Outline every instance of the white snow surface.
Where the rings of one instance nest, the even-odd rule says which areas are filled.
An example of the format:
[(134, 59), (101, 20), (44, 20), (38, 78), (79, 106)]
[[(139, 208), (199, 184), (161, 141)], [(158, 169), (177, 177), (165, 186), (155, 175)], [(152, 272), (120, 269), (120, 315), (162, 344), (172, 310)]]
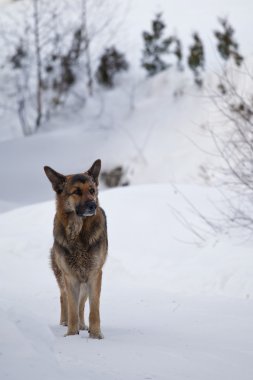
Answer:
[[(253, 380), (253, 302), (253, 258), (252, 241), (241, 231), (225, 235), (209, 235), (209, 228), (196, 214), (187, 199), (208, 218), (214, 216), (216, 207), (221, 205), (220, 194), (210, 186), (210, 179), (205, 169), (208, 164), (216, 165), (219, 161), (210, 138), (206, 132), (206, 125), (222, 129), (224, 121), (210, 99), (210, 94), (216, 87), (215, 73), (220, 72), (220, 65), (214, 45), (213, 30), (218, 27), (217, 16), (227, 16), (235, 28), (237, 41), (251, 68), (253, 2), (248, 0), (201, 1), (143, 0), (120, 0), (115, 7), (115, 22), (121, 21), (119, 30), (99, 38), (91, 48), (96, 57), (106, 45), (114, 43), (126, 53), (131, 65), (130, 71), (117, 79), (116, 88), (109, 92), (96, 87), (93, 98), (87, 98), (84, 109), (66, 107), (35, 135), (23, 138), (16, 114), (1, 115), (0, 152), (0, 301), (0, 380), (48, 379), (103, 380)], [(109, 255), (104, 270), (101, 304), (102, 330), (106, 338), (101, 341), (89, 339), (87, 332), (80, 332), (80, 336), (64, 337), (66, 328), (59, 325), (59, 291), (49, 264), (49, 252), (53, 241), (52, 230), (55, 209), (52, 190), (42, 168), (47, 165), (64, 174), (85, 171), (96, 158), (101, 158), (103, 171), (123, 165), (132, 186), (105, 191), (101, 185), (100, 200), (108, 218), (109, 240)], [(191, 33), (197, 29), (203, 38), (207, 52), (206, 89), (200, 90), (194, 86), (192, 76), (186, 69), (182, 74), (172, 69), (147, 80), (140, 66), (141, 33), (144, 29), (149, 30), (152, 17), (159, 11), (164, 12), (168, 33), (176, 32), (183, 41), (185, 54), (191, 42)], [(10, 5), (7, 0), (0, 0), (5, 9), (21, 5), (21, 1)], [(243, 86), (248, 87), (250, 83), (246, 74)]]
[[(79, 336), (64, 337), (66, 328), (58, 325), (59, 313), (59, 291), (49, 264), (49, 249), (52, 243), (52, 226), (55, 205), (52, 201), (13, 210), (0, 216), (0, 247), (2, 264), (0, 270), (1, 323), (0, 328), (0, 362), (1, 380), (30, 379), (94, 379), (123, 380), (134, 379), (251, 380), (253, 375), (252, 305), (253, 283), (252, 250), (250, 245), (241, 248), (234, 239), (224, 237), (214, 244), (196, 245), (190, 231), (182, 226), (173, 212), (174, 207), (188, 218), (190, 213), (178, 192), (169, 185), (145, 185), (101, 192), (101, 204), (107, 212), (109, 231), (109, 255), (104, 271), (101, 304), (102, 329), (106, 339), (101, 341), (89, 339), (87, 332), (80, 332)], [(194, 186), (185, 186), (182, 191), (201, 207), (216, 197), (211, 189)]]

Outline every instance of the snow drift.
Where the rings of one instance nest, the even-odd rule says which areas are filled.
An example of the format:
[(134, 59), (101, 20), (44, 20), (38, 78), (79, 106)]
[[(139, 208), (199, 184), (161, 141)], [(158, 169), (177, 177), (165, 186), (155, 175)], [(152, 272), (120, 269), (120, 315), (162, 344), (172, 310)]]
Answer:
[[(59, 294), (54, 277), (49, 267), (49, 249), (52, 243), (52, 227), (55, 204), (49, 202), (14, 210), (0, 216), (0, 246), (2, 262), (0, 270), (1, 326), (0, 362), (1, 372), (4, 379), (46, 378), (55, 380), (72, 378), (79, 379), (169, 379), (238, 379), (249, 380), (253, 377), (252, 362), (252, 306), (253, 282), (252, 255), (250, 246), (240, 250), (233, 239), (224, 237), (218, 241), (200, 245), (194, 244), (195, 238), (189, 230), (184, 228), (175, 215), (175, 209), (187, 218), (191, 213), (178, 192), (169, 185), (154, 185), (117, 189), (100, 193), (101, 204), (108, 214), (109, 240), (109, 257), (104, 270), (101, 311), (102, 327), (105, 337), (103, 342), (90, 340), (86, 331), (77, 336), (64, 338), (65, 327), (58, 325), (59, 311)], [(186, 186), (181, 190), (201, 207), (207, 208), (210, 199), (216, 196), (211, 189)], [(199, 224), (199, 231), (204, 226), (192, 215), (191, 222)]]

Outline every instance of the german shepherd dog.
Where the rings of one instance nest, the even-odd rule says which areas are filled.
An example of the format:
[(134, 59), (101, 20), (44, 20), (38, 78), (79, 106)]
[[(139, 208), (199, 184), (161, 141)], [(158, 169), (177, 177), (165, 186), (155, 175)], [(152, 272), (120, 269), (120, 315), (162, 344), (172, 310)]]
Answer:
[[(88, 330), (91, 338), (103, 339), (103, 335), (100, 328), (100, 313), (99, 309), (102, 275), (102, 268), (105, 262), (108, 248), (106, 216), (98, 201), (98, 178), (101, 167), (101, 160), (96, 160), (88, 171), (80, 174), (70, 175), (63, 175), (47, 166), (43, 167), (56, 195), (56, 212), (54, 220), (54, 243), (51, 252), (51, 265), (60, 289), (60, 301), (61, 309), (60, 324), (69, 327), (65, 336), (79, 334), (79, 330)], [(90, 305), (89, 328), (85, 325), (84, 316), (84, 307), (88, 296)]]

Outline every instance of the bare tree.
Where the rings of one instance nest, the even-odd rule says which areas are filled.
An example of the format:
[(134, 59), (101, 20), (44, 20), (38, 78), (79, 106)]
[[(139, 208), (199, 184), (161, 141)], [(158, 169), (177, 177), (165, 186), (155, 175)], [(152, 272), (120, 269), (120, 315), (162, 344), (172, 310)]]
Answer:
[[(2, 92), (3, 103), (8, 101), (14, 92), (15, 93), (16, 109), (24, 135), (28, 135), (38, 130), (48, 114), (50, 107), (49, 92), (49, 84), (51, 73), (47, 68), (53, 52), (55, 52), (55, 17), (56, 3), (45, 0), (32, 0), (32, 2), (26, 2), (20, 4), (20, 13), (17, 11), (13, 17), (8, 17), (8, 27), (1, 30), (1, 42), (6, 47), (6, 39), (9, 39), (10, 34), (18, 37), (12, 40), (8, 45), (9, 52), (6, 48), (6, 55), (4, 59), (2, 78), (8, 77), (9, 80)], [(14, 29), (18, 27), (18, 33), (14, 33)], [(7, 15), (2, 16), (7, 19)]]
[(37, 130), (40, 126), (43, 112), (42, 91), (42, 69), (41, 46), (40, 23), (39, 4), (39, 0), (33, 0), (33, 7), (34, 29), (34, 40), (36, 65), (36, 111), (37, 109), (36, 115), (36, 119), (35, 124)]
[[(107, 9), (108, 3), (101, 0), (78, 0), (74, 1), (66, 0), (31, 0), (17, 3), (17, 12), (10, 13), (7, 24), (1, 28), (1, 14), (0, 18), (0, 38), (6, 49), (5, 57), (1, 57), (4, 69), (0, 73), (0, 78), (10, 78), (1, 87), (2, 98), (0, 100), (0, 106), (9, 111), (8, 103), (10, 98), (16, 102), (16, 110), (24, 135), (28, 135), (37, 131), (49, 118), (55, 112), (64, 104), (69, 104), (70, 107), (84, 104), (87, 96), (92, 96), (94, 89), (94, 83), (93, 74), (99, 58), (110, 33), (107, 29), (112, 19), (112, 9)], [(96, 47), (91, 51), (92, 44)], [(18, 33), (14, 33), (18, 27)], [(8, 18), (4, 15), (3, 20)]]
[(85, 49), (84, 47), (86, 57), (86, 61), (87, 79), (87, 85), (90, 97), (91, 96), (93, 95), (93, 78), (91, 65), (90, 46), (90, 38), (87, 23), (87, 0), (82, 0), (82, 13), (81, 11), (82, 19), (82, 26), (83, 36), (85, 44)]
[[(253, 94), (252, 90), (253, 78), (245, 64), (240, 71), (232, 64), (219, 78), (219, 84), (217, 92), (212, 94), (212, 99), (221, 117), (222, 124), (218, 126), (210, 126), (208, 130), (212, 138), (220, 158), (219, 163), (212, 171), (215, 180), (215, 184), (218, 185), (223, 195), (224, 200), (227, 207), (220, 210), (228, 224), (229, 227), (242, 227), (252, 232), (253, 228)], [(245, 86), (245, 80), (247, 83), (247, 89)]]

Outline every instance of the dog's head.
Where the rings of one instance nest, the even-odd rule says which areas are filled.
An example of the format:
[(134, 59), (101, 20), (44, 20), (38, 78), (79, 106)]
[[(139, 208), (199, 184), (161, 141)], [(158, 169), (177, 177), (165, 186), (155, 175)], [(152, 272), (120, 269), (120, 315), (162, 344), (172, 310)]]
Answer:
[(53, 189), (57, 193), (57, 198), (65, 212), (75, 212), (80, 217), (85, 217), (95, 215), (98, 204), (98, 178), (101, 168), (101, 160), (97, 159), (93, 164), (90, 169), (83, 173), (65, 176), (59, 173), (47, 166), (43, 167), (45, 172), (52, 185)]

